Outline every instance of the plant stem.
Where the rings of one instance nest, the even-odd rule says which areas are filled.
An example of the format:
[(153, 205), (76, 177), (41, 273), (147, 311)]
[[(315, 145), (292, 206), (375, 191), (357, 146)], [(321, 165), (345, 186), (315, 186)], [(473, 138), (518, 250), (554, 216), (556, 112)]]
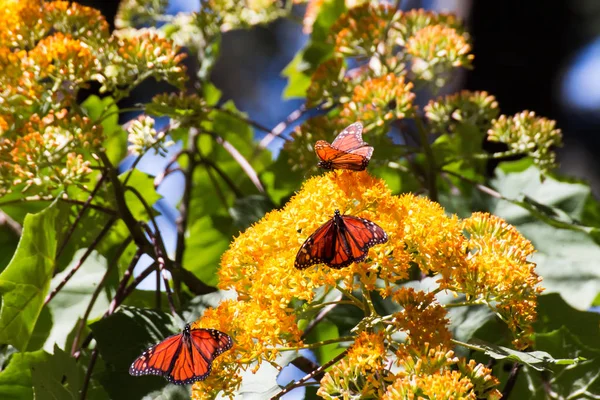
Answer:
[(88, 387), (90, 382), (92, 373), (98, 356), (98, 350), (96, 346), (92, 352), (84, 380), (82, 386), (80, 400), (85, 400), (86, 399)]
[(61, 245), (56, 254), (55, 259), (58, 259), (64, 250), (68, 242), (75, 230), (84, 213), (89, 207), (96, 194), (102, 185), (107, 175), (103, 173), (81, 209), (79, 211), (73, 223), (66, 234)]
[(319, 374), (323, 372), (328, 368), (344, 358), (347, 354), (349, 350), (345, 350), (331, 360), (324, 364), (296, 382), (293, 382), (289, 384), (279, 393), (271, 398), (271, 400), (276, 400), (280, 398), (294, 389), (302, 385), (309, 380), (314, 378)]
[(302, 349), (308, 349), (317, 348), (325, 345), (338, 343), (342, 342), (355, 341), (356, 338), (353, 336), (344, 336), (346, 337), (341, 337), (333, 339), (330, 339), (300, 346), (288, 347), (276, 347), (277, 351), (296, 351)]
[(434, 156), (425, 127), (419, 116), (415, 116), (414, 120), (416, 124), (418, 132), (420, 137), (420, 141), (423, 148), (425, 157), (427, 160), (427, 182), (428, 186), (429, 196), (432, 201), (438, 201), (438, 195), (436, 178), (437, 176), (437, 169)]
[(132, 240), (130, 236), (127, 240), (125, 240), (117, 250), (113, 259), (109, 262), (105, 273), (96, 287), (92, 295), (85, 311), (79, 322), (72, 345), (71, 352), (72, 356), (77, 351), (80, 339), (94, 305), (101, 291), (104, 290), (104, 285), (110, 274), (118, 264), (118, 261)]
[(98, 245), (104, 236), (108, 233), (112, 226), (116, 222), (116, 218), (113, 218), (107, 222), (107, 223), (87, 249), (81, 258), (62, 281), (58, 285), (51, 293), (49, 293), (44, 302), (44, 305), (48, 304), (73, 276), (83, 264), (93, 251)]
[(281, 137), (287, 141), (291, 140), (281, 136), (283, 132), (287, 129), (289, 125), (293, 123), (299, 119), (308, 111), (305, 105), (301, 105), (299, 109), (295, 110), (288, 115), (285, 120), (276, 125), (272, 130), (268, 131), (268, 133), (260, 142), (257, 149), (261, 150), (266, 148), (276, 137)]
[(511, 370), (509, 377), (506, 382), (505, 386), (502, 392), (502, 399), (508, 399), (510, 394), (512, 391), (516, 383), (519, 373), (524, 365), (517, 362), (515, 362)]

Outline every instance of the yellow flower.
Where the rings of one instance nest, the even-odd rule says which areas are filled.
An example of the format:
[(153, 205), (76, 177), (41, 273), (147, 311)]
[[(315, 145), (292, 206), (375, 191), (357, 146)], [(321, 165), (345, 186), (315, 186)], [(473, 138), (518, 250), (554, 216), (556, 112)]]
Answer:
[(478, 92), (460, 91), (462, 92), (432, 100), (425, 106), (424, 111), (432, 131), (440, 134), (451, 133), (462, 133), (456, 130), (457, 126), (464, 124), (474, 125), (483, 131), (487, 131), (491, 125), (491, 121), (499, 114), (498, 104), (494, 96), (490, 95), (486, 91)]
[[(297, 349), (303, 346), (297, 322), (321, 307), (322, 298), (315, 300), (315, 294), (336, 290), (346, 294), (347, 299), (365, 313), (352, 332), (356, 335), (354, 344), (344, 359), (332, 367), (320, 384), (319, 394), (330, 399), (353, 395), (380, 397), (405, 393), (416, 396), (422, 393), (472, 397), (473, 390), (494, 382), (486, 369), (463, 362), (459, 373), (454, 366), (460, 362), (449, 350), (450, 336), (446, 311), (436, 300), (433, 293), (426, 293), (396, 286), (408, 277), (408, 271), (415, 265), (425, 273), (438, 274), (439, 291), (446, 289), (465, 294), (473, 302), (484, 301), (502, 316), (519, 341), (525, 342), (535, 315), (535, 295), (540, 291), (535, 286), (539, 280), (527, 260), (532, 248), (513, 228), (496, 217), (478, 213), (462, 221), (454, 216), (447, 216), (439, 204), (411, 195), (393, 196), (383, 181), (373, 177), (366, 172), (332, 171), (307, 180), (301, 190), (280, 210), (273, 211), (237, 237), (222, 257), (219, 284), (220, 289), (237, 291), (237, 300), (226, 301), (215, 309), (208, 310), (198, 325), (218, 329), (231, 335), (236, 343), (234, 349), (217, 360), (213, 374), (206, 382), (196, 384), (195, 390), (224, 390), (231, 396), (239, 384), (239, 373), (264, 361), (272, 362), (281, 350)], [(319, 265), (303, 270), (294, 268), (296, 253), (308, 236), (331, 218), (336, 209), (344, 213), (366, 218), (381, 226), (388, 235), (388, 242), (370, 248), (366, 260), (341, 269)], [(403, 311), (390, 315), (379, 315), (371, 302), (371, 292), (376, 292), (403, 307)], [(404, 372), (397, 376), (389, 370), (393, 350)], [(404, 343), (396, 342), (397, 331), (407, 334)], [(228, 376), (237, 377), (228, 382)]]
[(45, 38), (38, 43), (34, 49), (29, 52), (29, 56), (36, 67), (40, 78), (50, 77), (67, 81), (71, 81), (69, 84), (74, 86), (90, 79), (91, 73), (97, 66), (97, 60), (88, 46), (80, 41), (72, 38), (70, 35), (65, 35), (61, 33), (57, 33)]
[(445, 276), (442, 287), (461, 292), (472, 298), (481, 299), (487, 303), (496, 304), (496, 309), (507, 322), (509, 327), (515, 334), (517, 339), (514, 343), (519, 347), (527, 347), (527, 337), (531, 332), (531, 325), (535, 320), (536, 315), (535, 308), (537, 296), (544, 290), (539, 285), (541, 279), (535, 272), (535, 265), (527, 260), (535, 252), (532, 244), (527, 240), (513, 227), (498, 217), (484, 213), (474, 213), (471, 217), (464, 220), (462, 226), (468, 238), (467, 246), (468, 252), (464, 269), (458, 269), (449, 276)]
[(85, 43), (99, 45), (109, 38), (109, 25), (104, 17), (99, 10), (73, 2), (67, 1), (53, 1), (44, 3), (44, 9), (45, 18), (52, 21), (55, 30), (62, 32), (68, 32), (73, 37), (80, 40)]
[(391, 73), (384, 76), (369, 79), (361, 84), (354, 87), (353, 94), (350, 102), (345, 104), (341, 112), (341, 116), (349, 120), (362, 121), (367, 130), (375, 126), (380, 126), (395, 119), (401, 119), (412, 115), (413, 111), (413, 101), (416, 95), (411, 91), (413, 84), (409, 82), (405, 82), (405, 77), (401, 75), (399, 76)]
[(428, 346), (436, 346), (440, 345), (446, 348), (450, 348), (450, 343), (451, 335), (448, 329), (449, 323), (446, 310), (436, 301), (433, 293), (418, 292), (411, 288), (401, 288), (392, 294), (392, 299), (405, 308), (402, 311), (394, 314), (393, 324), (395, 328), (408, 333), (406, 345), (417, 349), (422, 349)]
[(431, 25), (417, 31), (408, 40), (406, 44), (406, 51), (412, 58), (411, 70), (419, 80), (432, 81), (435, 86), (440, 87), (444, 85), (447, 79), (445, 76), (452, 68), (461, 67), (470, 67), (474, 56), (470, 53), (471, 47), (467, 40), (466, 35), (459, 33), (456, 29), (443, 25)]
[(359, 398), (379, 398), (383, 395), (388, 384), (394, 380), (394, 374), (389, 370), (386, 355), (387, 351), (383, 332), (377, 333), (361, 332), (345, 358), (335, 365), (322, 379), (317, 394), (324, 399)]
[(486, 399), (495, 400), (499, 398), (499, 393), (494, 387), (500, 382), (490, 374), (490, 370), (472, 360), (468, 363), (455, 357), (453, 352), (447, 350), (442, 346), (427, 348), (421, 353), (415, 353), (405, 356), (399, 360), (401, 371), (397, 375), (397, 379), (388, 388), (382, 399), (385, 400), (429, 398), (442, 399)]
[(562, 134), (560, 129), (556, 129), (556, 122), (542, 117), (536, 117), (535, 112), (524, 111), (512, 117), (508, 117), (502, 114), (497, 120), (492, 121), (492, 126), (488, 132), (488, 140), (507, 144), (510, 149), (507, 155), (526, 154), (533, 158), (534, 163), (539, 166), (543, 173), (545, 173), (556, 167), (556, 155), (552, 148), (562, 146)]
[(413, 36), (418, 31), (426, 27), (434, 25), (441, 25), (455, 29), (460, 32), (462, 32), (462, 27), (460, 21), (453, 14), (439, 13), (422, 9), (413, 9), (406, 12), (402, 12), (398, 21), (393, 24), (393, 29), (399, 33), (398, 41), (400, 45), (405, 45), (409, 38)]
[(36, 0), (4, 0), (0, 9), (0, 19), (2, 22), (2, 28), (0, 31), (0, 47), (16, 48), (25, 49), (33, 47), (37, 41), (51, 26), (50, 22), (44, 18), (43, 9), (43, 2)]
[(331, 28), (330, 33), (330, 40), (335, 43), (335, 51), (344, 55), (357, 56), (370, 56), (377, 51), (377, 47), (385, 38), (384, 34), (395, 14), (395, 8), (388, 4), (382, 3), (365, 2), (365, 3), (351, 9), (346, 13), (341, 16)]
[(90, 163), (84, 160), (81, 154), (82, 150), (100, 146), (103, 136), (101, 127), (93, 124), (88, 118), (75, 115), (69, 115), (65, 109), (58, 112), (51, 111), (44, 119), (35, 114), (19, 131), (14, 132), (15, 137), (4, 137), (0, 143), (0, 164), (3, 175), (0, 187), (0, 193), (9, 193), (17, 186), (23, 191), (33, 189), (38, 193), (43, 193), (81, 181), (91, 172)]
[(349, 90), (347, 80), (344, 76), (346, 71), (343, 58), (335, 57), (320, 64), (311, 77), (311, 84), (307, 90), (306, 99), (306, 107), (314, 107), (324, 102), (323, 107), (327, 107), (333, 104), (337, 101), (346, 102), (349, 95)]
[(213, 363), (212, 374), (204, 381), (194, 384), (194, 392), (199, 394), (214, 391), (224, 391), (224, 395), (233, 395), (241, 383), (240, 372), (252, 368), (257, 369), (263, 361), (274, 361), (278, 353), (276, 347), (281, 346), (296, 346), (301, 345), (300, 332), (297, 327), (295, 315), (284, 308), (273, 307), (269, 304), (251, 300), (247, 301), (239, 299), (223, 301), (217, 308), (206, 310), (202, 318), (193, 327), (217, 329), (230, 335), (234, 341), (234, 347), (217, 358)]

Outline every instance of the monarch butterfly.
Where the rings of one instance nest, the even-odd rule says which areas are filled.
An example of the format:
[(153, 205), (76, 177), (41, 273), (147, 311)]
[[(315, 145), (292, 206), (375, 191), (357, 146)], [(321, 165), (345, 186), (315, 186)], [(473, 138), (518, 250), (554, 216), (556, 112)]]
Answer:
[(159, 343), (149, 348), (133, 362), (129, 370), (130, 375), (136, 376), (147, 375), (157, 375), (165, 377), (170, 382), (176, 384), (187, 384), (206, 379), (211, 372), (212, 362), (216, 357), (231, 348), (233, 344), (231, 337), (226, 334), (214, 329), (191, 329), (187, 323), (182, 333), (170, 336)]
[(366, 258), (369, 248), (375, 245), (387, 242), (388, 236), (382, 228), (369, 220), (348, 215), (341, 215), (338, 209), (332, 218), (316, 230), (303, 244), (297, 253), (294, 266), (299, 269), (304, 269), (315, 264), (324, 263), (333, 268), (339, 269), (349, 265), (354, 262), (359, 262)]
[(362, 140), (362, 133), (363, 127), (360, 122), (356, 122), (345, 128), (335, 139), (331, 144), (321, 139), (315, 143), (315, 151), (320, 160), (317, 166), (327, 169), (345, 169), (359, 171), (366, 169), (372, 155), (374, 149)]

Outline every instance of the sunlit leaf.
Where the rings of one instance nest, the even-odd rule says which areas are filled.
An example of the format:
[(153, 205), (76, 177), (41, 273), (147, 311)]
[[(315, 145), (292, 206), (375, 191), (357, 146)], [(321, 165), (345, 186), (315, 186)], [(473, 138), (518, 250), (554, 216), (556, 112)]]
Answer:
[(65, 215), (64, 209), (61, 204), (56, 202), (38, 214), (31, 214), (26, 217), (23, 226), (23, 232), (17, 249), (10, 263), (0, 275), (0, 292), (2, 296), (2, 305), (0, 309), (0, 343), (8, 343), (19, 349), (25, 349), (42, 308), (44, 300), (47, 295), (55, 264), (55, 257), (58, 243), (57, 232), (63, 222)]

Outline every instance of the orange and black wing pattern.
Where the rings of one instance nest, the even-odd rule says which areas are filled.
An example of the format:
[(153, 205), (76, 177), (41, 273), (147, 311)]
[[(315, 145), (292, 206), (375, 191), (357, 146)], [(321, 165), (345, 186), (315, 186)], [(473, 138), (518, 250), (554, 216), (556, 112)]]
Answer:
[(232, 339), (224, 333), (211, 329), (190, 329), (190, 325), (186, 325), (183, 332), (169, 337), (156, 345), (151, 347), (135, 360), (129, 369), (129, 373), (134, 376), (149, 375), (157, 375), (165, 377), (170, 382), (176, 384), (187, 384), (206, 379), (211, 371), (211, 366), (214, 358), (232, 347)]
[(320, 160), (317, 166), (327, 169), (345, 169), (358, 171), (366, 169), (374, 149), (362, 140), (362, 133), (363, 127), (361, 123), (357, 122), (350, 125), (341, 132), (331, 144), (323, 140), (317, 141), (315, 145), (315, 151)]
[(315, 264), (323, 263), (333, 268), (339, 269), (356, 262), (360, 262), (366, 258), (369, 248), (377, 244), (385, 243), (388, 239), (387, 235), (383, 229), (371, 221), (362, 218), (346, 215), (342, 216), (337, 209), (333, 218), (328, 221), (314, 232), (303, 244), (297, 254), (294, 266), (299, 269), (304, 269)]

